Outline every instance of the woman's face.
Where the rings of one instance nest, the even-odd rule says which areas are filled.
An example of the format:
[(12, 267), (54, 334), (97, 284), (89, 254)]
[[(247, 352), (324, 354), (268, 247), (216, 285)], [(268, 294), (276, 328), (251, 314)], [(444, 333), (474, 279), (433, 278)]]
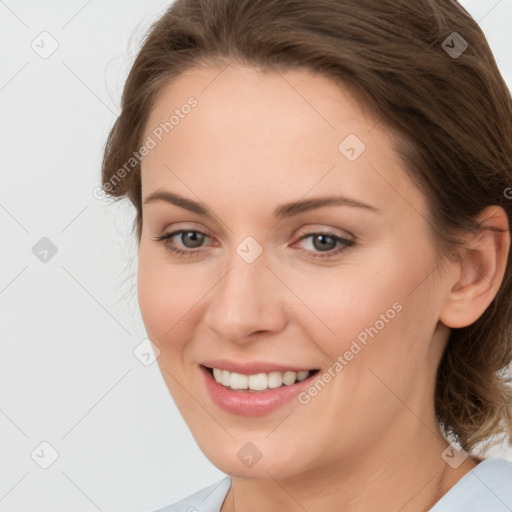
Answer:
[[(436, 429), (432, 401), (435, 371), (449, 330), (438, 319), (449, 286), (436, 267), (429, 230), (426, 199), (406, 176), (386, 129), (364, 111), (343, 86), (305, 70), (266, 73), (232, 64), (226, 68), (207, 68), (191, 70), (165, 88), (154, 106), (143, 137), (147, 149), (142, 164), (143, 226), (139, 253), (138, 298), (148, 336), (160, 351), (158, 362), (170, 392), (202, 451), (225, 473), (252, 478), (284, 478), (395, 446), (406, 436), (424, 435), (425, 426)], [(205, 367), (214, 367), (219, 384)]]

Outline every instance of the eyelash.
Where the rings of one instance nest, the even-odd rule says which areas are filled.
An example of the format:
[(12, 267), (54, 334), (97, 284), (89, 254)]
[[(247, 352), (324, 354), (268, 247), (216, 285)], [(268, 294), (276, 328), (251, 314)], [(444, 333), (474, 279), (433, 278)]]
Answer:
[[(355, 245), (354, 241), (343, 238), (328, 232), (311, 232), (302, 236), (298, 241), (317, 235), (323, 235), (332, 238), (337, 242), (344, 244), (345, 246), (326, 253), (319, 252), (313, 253), (304, 249), (306, 256), (316, 259), (325, 259), (332, 258), (339, 255)], [(197, 230), (179, 230), (156, 237), (153, 240), (164, 243), (165, 248), (179, 257), (188, 257), (196, 255), (203, 251), (201, 249), (183, 250), (171, 245), (168, 241), (175, 236), (184, 233), (198, 233), (209, 236), (202, 232)]]

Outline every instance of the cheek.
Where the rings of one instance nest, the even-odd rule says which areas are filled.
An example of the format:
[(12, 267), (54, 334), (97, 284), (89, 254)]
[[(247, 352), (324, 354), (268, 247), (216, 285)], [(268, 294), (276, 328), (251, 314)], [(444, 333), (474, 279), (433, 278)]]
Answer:
[[(348, 350), (351, 340), (358, 338), (362, 343), (376, 330), (384, 332), (390, 323), (396, 321), (404, 296), (402, 288), (406, 289), (406, 284), (401, 282), (389, 272), (372, 273), (370, 268), (363, 269), (355, 268), (325, 269), (320, 271), (305, 273), (300, 271), (295, 275), (288, 277), (288, 281), (295, 283), (294, 292), (301, 301), (304, 313), (295, 317), (308, 333), (314, 334), (313, 338), (319, 340), (333, 359), (342, 351)], [(404, 280), (404, 276), (399, 276)]]
[(359, 266), (325, 269), (307, 274), (298, 269), (296, 273), (286, 276), (286, 281), (295, 283), (294, 291), (303, 303), (303, 314), (296, 314), (295, 319), (323, 353), (333, 362), (341, 355), (353, 367), (350, 373), (364, 370), (371, 365), (391, 372), (400, 364), (407, 365), (407, 361), (424, 357), (435, 325), (436, 302), (425, 278), (432, 270), (429, 260), (416, 254), (405, 255), (401, 250), (401, 257), (395, 257), (391, 252), (375, 255)]
[(137, 292), (139, 305), (146, 330), (150, 339), (162, 350), (175, 347), (182, 337), (176, 334), (183, 329), (183, 324), (194, 305), (201, 296), (200, 286), (196, 284), (192, 287), (190, 273), (185, 272), (178, 266), (170, 267), (163, 261), (161, 256), (153, 249), (146, 248), (140, 245), (137, 281)]
[(311, 415), (324, 418), (321, 428), (325, 437), (332, 436), (332, 425), (349, 436), (368, 439), (383, 429), (404, 407), (395, 395), (406, 396), (414, 386), (427, 357), (435, 311), (429, 306), (431, 291), (428, 287), (415, 287), (427, 274), (424, 263), (418, 261), (416, 265), (388, 265), (385, 272), (372, 272), (368, 266), (365, 273), (354, 269), (341, 276), (316, 274), (316, 279), (303, 280), (295, 291), (307, 304), (304, 314), (296, 317), (303, 330), (326, 357), (326, 366), (320, 376), (326, 384), (319, 384), (308, 389), (300, 402)]

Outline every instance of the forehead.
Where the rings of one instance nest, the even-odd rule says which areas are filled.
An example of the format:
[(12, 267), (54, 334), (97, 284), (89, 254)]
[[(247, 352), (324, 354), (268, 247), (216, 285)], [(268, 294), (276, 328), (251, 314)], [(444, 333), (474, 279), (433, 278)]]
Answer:
[(185, 182), (191, 190), (204, 193), (214, 191), (232, 200), (236, 197), (249, 199), (256, 194), (266, 198), (272, 190), (272, 197), (284, 201), (301, 197), (309, 191), (321, 193), (335, 189), (381, 205), (397, 194), (416, 194), (415, 202), (422, 201), (403, 173), (402, 164), (394, 149), (390, 132), (341, 85), (326, 77), (304, 69), (265, 72), (252, 68), (232, 64), (224, 68), (206, 67), (189, 70), (161, 90), (146, 125), (145, 136), (154, 139), (156, 145), (142, 161), (142, 178), (143, 196), (159, 188), (182, 188)]
[[(157, 97), (146, 126), (146, 134), (151, 133), (152, 129), (169, 120), (173, 113), (182, 109), (191, 111), (181, 117), (168, 134), (177, 143), (183, 138), (179, 135), (189, 136), (192, 130), (196, 136), (204, 137), (196, 142), (205, 144), (210, 137), (214, 137), (217, 143), (222, 142), (222, 135), (236, 136), (237, 148), (242, 143), (246, 149), (262, 151), (261, 143), (266, 143), (272, 147), (285, 146), (287, 142), (314, 136), (337, 150), (337, 140), (345, 133), (358, 132), (361, 138), (365, 137), (365, 132), (376, 125), (376, 120), (350, 94), (346, 88), (330, 79), (305, 69), (282, 71), (264, 71), (235, 64), (220, 69), (209, 67), (194, 68), (181, 75), (162, 89)], [(185, 106), (192, 96), (198, 104), (190, 110)], [(219, 150), (232, 141), (226, 140)]]

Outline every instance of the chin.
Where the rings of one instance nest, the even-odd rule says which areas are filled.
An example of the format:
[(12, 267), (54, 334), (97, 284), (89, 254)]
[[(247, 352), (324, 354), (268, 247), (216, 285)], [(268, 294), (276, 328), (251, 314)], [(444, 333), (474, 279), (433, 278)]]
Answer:
[[(204, 440), (199, 440), (198, 444), (200, 449), (210, 462), (220, 470), (232, 477), (256, 479), (284, 479), (292, 477), (303, 471), (307, 471), (299, 446), (290, 445), (286, 448), (289, 453), (284, 452), (278, 453), (278, 447), (273, 445), (271, 440), (259, 442), (246, 440), (250, 436), (244, 436), (244, 440), (233, 438), (228, 441), (224, 440), (222, 444), (213, 441), (211, 437)], [(297, 465), (298, 460), (302, 460), (302, 466)]]

